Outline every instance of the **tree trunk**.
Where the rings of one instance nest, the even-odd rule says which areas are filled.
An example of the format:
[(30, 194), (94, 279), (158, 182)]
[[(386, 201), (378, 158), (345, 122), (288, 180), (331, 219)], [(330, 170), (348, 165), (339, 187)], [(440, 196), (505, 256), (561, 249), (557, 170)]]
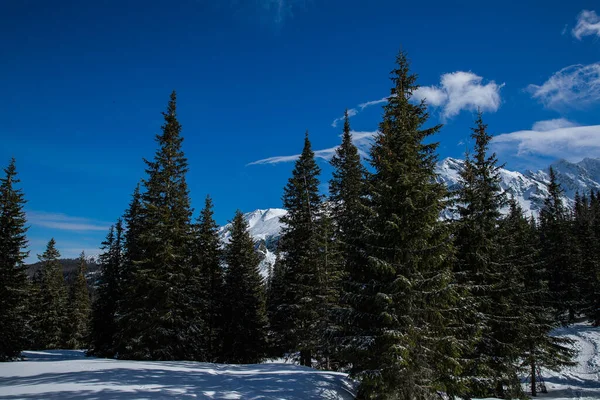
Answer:
[(301, 350), (300, 353), (300, 363), (301, 365), (310, 367), (312, 366), (312, 362), (311, 351), (309, 350)]
[(532, 397), (536, 397), (537, 396), (536, 379), (536, 368), (535, 361), (532, 361), (531, 364), (531, 393)]

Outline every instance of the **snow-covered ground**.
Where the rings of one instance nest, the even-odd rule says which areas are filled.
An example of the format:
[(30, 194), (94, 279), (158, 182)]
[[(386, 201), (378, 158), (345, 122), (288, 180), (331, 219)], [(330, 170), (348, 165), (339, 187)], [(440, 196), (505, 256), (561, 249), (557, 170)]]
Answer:
[[(215, 399), (273, 400), (314, 399), (347, 400), (353, 399), (353, 384), (341, 373), (315, 370), (281, 362), (273, 362), (257, 365), (226, 365), (189, 362), (141, 362), (88, 358), (80, 351), (29, 351), (25, 352), (26, 361), (0, 364), (0, 399), (51, 399), (64, 400), (95, 399)], [(588, 399), (600, 399), (600, 329), (582, 323), (558, 330), (556, 334), (573, 339), (575, 348), (579, 351), (576, 366), (566, 368), (560, 372), (542, 371), (542, 377), (549, 393), (540, 393), (538, 398), (557, 400)]]
[(142, 362), (86, 358), (82, 351), (68, 351), (25, 352), (26, 361), (0, 364), (0, 399), (28, 399), (61, 400), (98, 399), (242, 399), (246, 400), (313, 399), (348, 400), (353, 399), (351, 382), (341, 373), (321, 371), (289, 364), (277, 363), (268, 363), (257, 365), (225, 365), (189, 362)]
[(585, 323), (575, 324), (575, 325), (557, 330), (556, 335), (568, 337), (574, 340), (574, 347), (579, 351), (576, 357), (577, 365), (565, 368), (560, 372), (542, 371), (542, 377), (546, 384), (548, 394), (540, 394), (538, 398), (558, 400), (583, 399), (600, 399), (600, 328), (595, 328)]

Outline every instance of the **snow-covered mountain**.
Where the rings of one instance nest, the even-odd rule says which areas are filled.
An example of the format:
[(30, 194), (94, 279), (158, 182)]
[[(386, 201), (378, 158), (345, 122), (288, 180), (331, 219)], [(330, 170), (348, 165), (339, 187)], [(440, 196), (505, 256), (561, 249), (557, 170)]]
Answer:
[[(501, 184), (501, 189), (517, 200), (527, 214), (537, 216), (548, 193), (546, 186), (549, 180), (548, 170), (518, 172), (505, 169), (500, 169)], [(275, 208), (269, 209), (259, 209), (244, 215), (249, 225), (250, 234), (255, 238), (258, 251), (262, 255), (261, 272), (264, 277), (268, 276), (269, 270), (275, 261), (275, 250), (281, 231), (282, 225), (280, 218), (286, 214), (286, 210)], [(558, 181), (565, 191), (564, 201), (568, 208), (572, 206), (575, 193), (588, 193), (592, 190), (600, 190), (600, 158), (587, 158), (575, 164), (564, 160), (557, 161), (551, 165), (556, 173)], [(464, 160), (447, 158), (438, 163), (437, 170), (440, 180), (447, 184), (451, 191), (456, 188), (459, 182), (459, 171), (464, 167)], [(230, 239), (230, 223), (220, 229), (221, 237), (225, 244)]]
[[(537, 216), (548, 193), (546, 185), (549, 181), (549, 168), (545, 170), (520, 172), (503, 169), (499, 170), (501, 179), (500, 186), (508, 195), (516, 199), (527, 214)], [(551, 164), (556, 174), (558, 180), (565, 192), (563, 200), (568, 207), (572, 207), (576, 191), (582, 194), (588, 193), (592, 190), (600, 190), (600, 158), (587, 158), (578, 163), (572, 163), (565, 160), (561, 160)], [(464, 167), (464, 160), (446, 158), (438, 164), (437, 170), (440, 178), (452, 190), (456, 188), (459, 182), (459, 171)]]
[[(270, 268), (274, 265), (276, 258), (275, 250), (280, 236), (282, 225), (280, 218), (288, 212), (285, 209), (272, 208), (268, 209), (260, 209), (243, 215), (245, 219), (248, 223), (250, 235), (255, 239), (256, 247), (261, 257), (261, 262), (260, 266), (261, 274), (266, 278), (269, 274)], [(229, 242), (231, 234), (231, 222), (220, 228), (219, 232), (221, 239), (224, 244)]]

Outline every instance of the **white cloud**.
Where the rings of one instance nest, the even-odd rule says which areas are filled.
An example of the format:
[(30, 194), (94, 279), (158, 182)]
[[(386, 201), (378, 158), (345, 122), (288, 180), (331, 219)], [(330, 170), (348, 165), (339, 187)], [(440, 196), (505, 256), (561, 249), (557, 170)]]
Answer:
[(532, 131), (544, 132), (562, 128), (566, 128), (578, 126), (579, 125), (563, 118), (559, 118), (557, 119), (553, 119), (549, 120), (539, 121), (533, 124)]
[(370, 107), (376, 105), (382, 104), (387, 102), (389, 98), (389, 96), (377, 100), (369, 101), (359, 104), (358, 106), (361, 110), (361, 111), (368, 107)]
[[(417, 101), (426, 100), (427, 104), (433, 107), (442, 107), (442, 117), (445, 119), (450, 118), (455, 116), (464, 110), (478, 110), (493, 112), (497, 111), (501, 103), (500, 90), (505, 84), (496, 84), (493, 80), (483, 85), (483, 78), (471, 72), (457, 71), (452, 73), (448, 73), (441, 76), (439, 86), (422, 86), (413, 93), (412, 98)], [(350, 116), (354, 116), (365, 109), (372, 106), (386, 103), (390, 96), (378, 99), (361, 103), (355, 108), (349, 109)], [(343, 117), (335, 119), (332, 123), (332, 127), (336, 127)]]
[(436, 107), (438, 107), (445, 103), (448, 99), (447, 93), (443, 90), (439, 88), (432, 86), (423, 86), (416, 90), (413, 94), (414, 98), (419, 101), (426, 100), (427, 104)]
[(60, 230), (75, 231), (108, 231), (110, 224), (103, 223), (86, 218), (78, 217), (74, 217), (59, 213), (51, 213), (35, 211), (27, 211), (27, 221), (32, 225)]
[[(337, 118), (332, 122), (331, 126), (335, 128), (339, 122), (343, 121), (345, 117), (346, 116), (342, 116), (338, 118)], [(349, 118), (350, 117), (352, 117), (358, 114), (358, 112), (356, 109), (352, 108), (347, 110)]]
[(572, 30), (572, 35), (579, 40), (586, 36), (595, 36), (600, 37), (600, 18), (595, 11), (591, 10), (582, 10), (577, 18), (577, 22), (576, 26)]
[(499, 153), (520, 158), (541, 157), (563, 158), (573, 161), (577, 161), (585, 157), (597, 157), (600, 152), (600, 125), (586, 126), (578, 126), (568, 120), (558, 120), (542, 121), (535, 123), (532, 129), (503, 134), (495, 136), (493, 140), (493, 149)]
[[(364, 157), (368, 154), (368, 150), (371, 145), (372, 138), (376, 135), (378, 131), (364, 131), (360, 132), (356, 131), (351, 131), (353, 142), (358, 149), (360, 154)], [(295, 161), (300, 157), (300, 153), (295, 155), (285, 156), (275, 156), (255, 161), (247, 164), (247, 166), (254, 165), (275, 164)], [(333, 147), (314, 151), (315, 157), (329, 161), (334, 156), (336, 149), (340, 146), (335, 146)]]
[(496, 84), (493, 80), (483, 85), (483, 78), (471, 72), (459, 71), (442, 75), (439, 86), (424, 86), (418, 89), (413, 95), (415, 99), (419, 100), (426, 99), (428, 104), (435, 107), (442, 107), (442, 117), (445, 119), (454, 117), (464, 110), (472, 111), (477, 110), (494, 112), (498, 110), (501, 103), (500, 90), (505, 84)]
[(587, 65), (572, 65), (562, 69), (554, 74), (545, 82), (541, 85), (530, 84), (526, 90), (531, 93), (532, 97), (543, 103), (547, 108), (560, 109), (567, 107), (576, 108), (581, 108), (595, 102), (600, 101), (600, 62)]

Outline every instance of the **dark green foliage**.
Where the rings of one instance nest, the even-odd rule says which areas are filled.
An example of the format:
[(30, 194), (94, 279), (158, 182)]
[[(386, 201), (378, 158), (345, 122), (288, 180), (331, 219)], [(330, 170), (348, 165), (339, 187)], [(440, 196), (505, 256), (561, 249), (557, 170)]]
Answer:
[(92, 320), (92, 327), (89, 354), (100, 357), (114, 357), (117, 351), (117, 319), (118, 307), (124, 295), (122, 291), (123, 277), (122, 269), (123, 265), (123, 225), (120, 218), (115, 225), (111, 227), (102, 246), (103, 253), (99, 257), (101, 268), (100, 276), (98, 282), (97, 298), (93, 305)]
[(26, 338), (28, 329), (26, 315), (27, 307), (28, 283), (23, 261), (29, 253), (25, 251), (27, 244), (25, 235), (27, 230), (24, 208), (25, 200), (22, 191), (16, 188), (18, 182), (15, 162), (13, 158), (8, 166), (4, 170), (5, 176), (0, 179), (0, 361), (8, 361), (18, 357), (26, 344)]
[(303, 150), (292, 171), (292, 175), (284, 189), (283, 205), (289, 212), (281, 220), (284, 225), (279, 245), (280, 250), (284, 256), (284, 272), (285, 290), (281, 303), (278, 307), (273, 326), (277, 326), (282, 330), (276, 333), (279, 337), (280, 346), (288, 352), (300, 352), (300, 364), (310, 366), (312, 358), (319, 346), (319, 334), (318, 325), (322, 310), (318, 300), (320, 292), (320, 269), (322, 236), (319, 230), (319, 215), (321, 208), (321, 197), (318, 190), (320, 169), (316, 164), (307, 131), (305, 137)]
[(222, 307), (224, 299), (223, 283), (222, 253), (218, 231), (218, 226), (213, 217), (213, 204), (211, 198), (207, 195), (204, 208), (201, 212), (195, 232), (194, 252), (192, 261), (198, 277), (197, 287), (198, 291), (197, 299), (202, 328), (201, 338), (203, 342), (200, 359), (210, 362), (217, 362), (222, 351), (223, 328)]
[[(576, 257), (577, 265), (574, 272), (579, 288), (579, 297), (578, 302), (581, 307), (580, 311), (588, 317), (590, 321), (597, 326), (600, 321), (600, 237), (598, 237), (595, 227), (596, 219), (600, 217), (595, 215), (595, 208), (588, 199), (588, 196), (580, 196), (578, 192), (575, 197), (574, 218), (572, 223), (574, 239), (576, 244)], [(593, 192), (589, 196), (596, 202)]]
[(356, 352), (353, 345), (370, 327), (370, 322), (362, 317), (365, 310), (361, 309), (361, 301), (364, 284), (367, 279), (365, 266), (368, 260), (364, 247), (364, 234), (369, 212), (367, 205), (367, 187), (366, 180), (367, 172), (362, 164), (358, 150), (352, 142), (349, 119), (346, 110), (342, 142), (331, 161), (334, 170), (329, 185), (331, 212), (334, 226), (333, 239), (339, 247), (342, 278), (340, 289), (340, 300), (338, 307), (334, 309), (335, 331), (335, 338), (338, 348), (339, 356), (344, 364), (351, 364), (355, 370), (360, 370), (361, 358), (360, 352)]
[(259, 271), (259, 265), (260, 261), (254, 248), (254, 242), (248, 231), (248, 227), (242, 213), (238, 210), (232, 222), (231, 238), (225, 249), (225, 260), (227, 264), (224, 292), (225, 296), (223, 318), (224, 322), (222, 358), (224, 362), (245, 364), (261, 362), (266, 355), (267, 349), (267, 320), (265, 306), (265, 295), (263, 281)]
[(334, 234), (334, 223), (324, 203), (317, 221), (317, 232), (319, 236), (319, 254), (317, 267), (319, 291), (317, 295), (317, 300), (319, 305), (317, 331), (318, 339), (315, 355), (324, 369), (332, 369), (334, 364), (338, 365), (338, 350), (336, 345), (338, 329), (336, 319), (336, 308), (340, 305), (341, 282), (344, 275), (339, 240)]
[(363, 322), (371, 328), (362, 332), (353, 345), (362, 356), (360, 370), (355, 370), (353, 374), (361, 380), (359, 399), (425, 399), (437, 397), (436, 390), (452, 391), (449, 385), (459, 369), (457, 342), (449, 330), (452, 323), (450, 310), (457, 296), (449, 284), (453, 280), (451, 270), (452, 248), (447, 227), (439, 218), (444, 207), (445, 187), (436, 181), (435, 164), (437, 143), (430, 142), (429, 138), (440, 130), (440, 126), (423, 128), (428, 119), (425, 102), (415, 104), (410, 99), (417, 88), (415, 75), (410, 73), (406, 55), (401, 52), (396, 59), (397, 67), (392, 72), (393, 89), (384, 110), (384, 118), (371, 150), (371, 163), (374, 170), (370, 192), (373, 215), (369, 222), (367, 231), (369, 262), (365, 265), (367, 278), (360, 299), (360, 309), (365, 310)]
[(550, 167), (548, 190), (549, 194), (540, 213), (540, 223), (541, 247), (546, 269), (549, 275), (549, 288), (552, 295), (557, 318), (564, 323), (573, 321), (577, 312), (581, 305), (577, 277), (576, 246), (571, 227), (571, 218), (564, 205), (561, 198), (563, 191), (556, 179), (555, 171)]
[(518, 326), (502, 334), (511, 334), (513, 339), (518, 339), (512, 343), (518, 347), (518, 359), (511, 362), (519, 361), (521, 372), (529, 376), (530, 392), (535, 397), (537, 390), (537, 378), (542, 368), (558, 371), (562, 366), (573, 365), (572, 358), (575, 352), (568, 346), (571, 342), (567, 339), (551, 336), (552, 332), (558, 325), (553, 313), (553, 309), (548, 288), (547, 275), (541, 258), (538, 233), (534, 221), (528, 221), (523, 215), (523, 211), (513, 199), (510, 203), (510, 213), (502, 220), (503, 258), (507, 267), (503, 275), (505, 280), (511, 287), (512, 300), (511, 317), (517, 320)]
[[(143, 255), (143, 251), (140, 241), (141, 235), (144, 229), (140, 188), (139, 183), (132, 194), (132, 198), (123, 218), (126, 228), (123, 233), (121, 262), (122, 264), (119, 278), (115, 282), (114, 288), (121, 293), (115, 297), (115, 322), (116, 326), (115, 337), (110, 341), (114, 342), (114, 349), (106, 348), (107, 353), (106, 356), (117, 355), (127, 351), (124, 347), (136, 334), (136, 327), (131, 326), (129, 323), (130, 318), (136, 314), (136, 308), (141, 305), (135, 301), (130, 301), (134, 293), (133, 291), (136, 284), (136, 278), (137, 266)], [(106, 253), (108, 241), (108, 237), (107, 240), (103, 245)], [(113, 245), (116, 244), (114, 234), (113, 236)], [(117, 261), (113, 257), (112, 262)], [(113, 262), (112, 267), (117, 266)], [(119, 280), (120, 284), (116, 285)]]
[(90, 298), (86, 280), (87, 264), (84, 251), (79, 258), (79, 266), (76, 279), (70, 288), (69, 302), (67, 314), (67, 327), (65, 341), (67, 348), (76, 349), (80, 349), (87, 348), (89, 341), (89, 336), (91, 313), (91, 309)]
[[(162, 127), (162, 134), (155, 136), (159, 146), (153, 161), (146, 161), (148, 178), (143, 182), (146, 190), (142, 193), (137, 216), (139, 225), (133, 227), (136, 231), (137, 237), (128, 236), (126, 241), (128, 270), (125, 291), (127, 295), (127, 309), (118, 322), (123, 328), (119, 352), (119, 358), (163, 360), (193, 359), (198, 353), (200, 327), (193, 297), (195, 290), (194, 285), (196, 281), (191, 263), (191, 213), (189, 195), (185, 177), (188, 168), (186, 159), (181, 149), (183, 139), (180, 134), (181, 128), (176, 115), (176, 94), (172, 92), (167, 111), (163, 114), (165, 122)], [(130, 247), (130, 240), (135, 242), (134, 249)]]
[(289, 315), (284, 310), (286, 290), (286, 285), (285, 266), (279, 251), (276, 256), (276, 259), (269, 277), (267, 288), (267, 314), (269, 322), (269, 335), (268, 339), (269, 347), (269, 356), (274, 357), (279, 357), (290, 349), (283, 341), (283, 335), (286, 327), (292, 325), (288, 319)]
[(38, 255), (39, 259), (43, 264), (40, 289), (39, 294), (39, 310), (36, 316), (37, 345), (43, 349), (56, 349), (64, 347), (67, 328), (67, 291), (61, 265), (59, 261), (60, 255), (59, 251), (55, 247), (56, 243), (53, 238), (48, 243), (46, 249), (42, 255)]
[(500, 210), (506, 201), (501, 191), (498, 161), (495, 154), (488, 155), (488, 149), (492, 136), (488, 134), (480, 112), (470, 137), (475, 141), (474, 157), (467, 154), (464, 168), (461, 172), (461, 183), (457, 195), (459, 219), (456, 223), (456, 241), (457, 257), (455, 273), (458, 284), (470, 294), (471, 313), (463, 315), (463, 323), (469, 336), (477, 338), (475, 346), (466, 356), (467, 360), (462, 377), (467, 381), (469, 393), (477, 397), (497, 396), (502, 398), (506, 395), (520, 396), (520, 384), (517, 377), (516, 362), (519, 347), (514, 343), (518, 336), (519, 317), (514, 293), (519, 291), (520, 281), (515, 263), (503, 263), (505, 241), (510, 240), (510, 236), (503, 237), (499, 226)]

